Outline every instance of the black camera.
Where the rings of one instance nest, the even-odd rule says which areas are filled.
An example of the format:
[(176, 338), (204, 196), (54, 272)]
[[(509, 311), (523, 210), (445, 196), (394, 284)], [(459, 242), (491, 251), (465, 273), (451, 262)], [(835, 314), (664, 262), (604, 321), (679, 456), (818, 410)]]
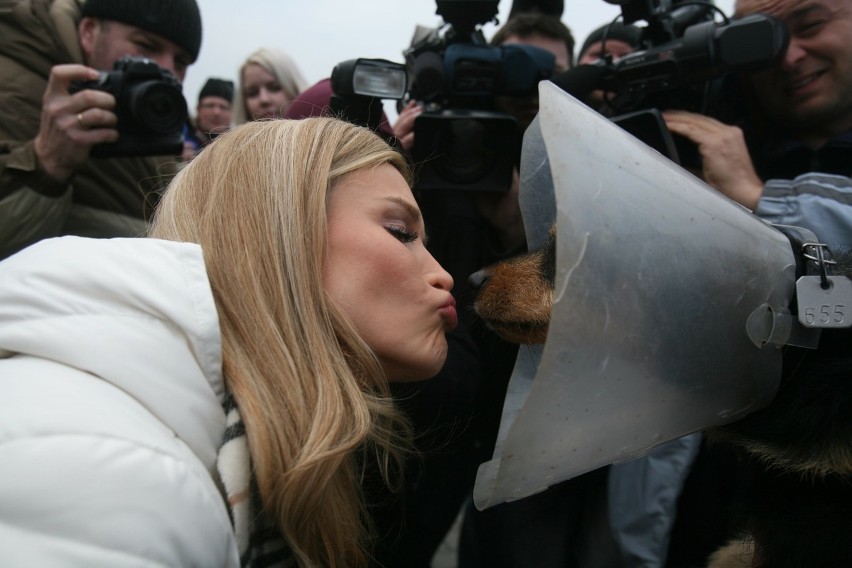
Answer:
[(424, 105), (424, 111), (415, 119), (413, 158), (419, 168), (418, 189), (425, 191), (436, 189), (458, 189), (478, 191), (503, 191), (509, 188), (513, 167), (517, 162), (521, 140), (516, 119), (512, 115), (498, 110), (495, 105), (496, 97), (522, 97), (536, 95), (538, 82), (552, 76), (555, 58), (548, 50), (526, 45), (506, 45), (497, 47), (488, 45), (479, 26), (496, 18), (498, 0), (437, 0), (437, 12), (446, 24), (415, 43), (405, 51), (410, 87), (407, 97)]
[(103, 71), (96, 80), (85, 82), (76, 82), (71, 85), (70, 92), (91, 89), (108, 92), (116, 98), (115, 113), (118, 119), (119, 138), (116, 142), (94, 145), (90, 155), (98, 158), (159, 155), (180, 155), (183, 144), (183, 129), (188, 118), (187, 105), (183, 96), (180, 82), (168, 71), (147, 58), (127, 56), (117, 61), (112, 71)]
[[(578, 98), (583, 99), (594, 90), (602, 89), (609, 95), (607, 99), (614, 122), (676, 161), (693, 168), (699, 160), (696, 148), (680, 136), (673, 139), (658, 111), (666, 109), (679, 109), (711, 114), (708, 107), (715, 92), (720, 89), (718, 80), (739, 74), (760, 71), (777, 63), (785, 52), (789, 41), (789, 34), (783, 21), (758, 13), (730, 22), (712, 2), (696, 2), (672, 0), (606, 0), (621, 5), (622, 17), (627, 25), (643, 19), (647, 24), (642, 30), (640, 49), (615, 61), (607, 57), (589, 66), (580, 66), (553, 78), (553, 82)], [(723, 23), (716, 23), (717, 14), (723, 17)]]

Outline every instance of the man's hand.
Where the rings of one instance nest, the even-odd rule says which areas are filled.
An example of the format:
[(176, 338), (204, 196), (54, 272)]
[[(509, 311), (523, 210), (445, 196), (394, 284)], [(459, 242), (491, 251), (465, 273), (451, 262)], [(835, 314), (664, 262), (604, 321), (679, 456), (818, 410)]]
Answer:
[(88, 160), (91, 147), (98, 143), (114, 142), (118, 139), (117, 118), (114, 113), (115, 99), (110, 93), (88, 89), (69, 95), (69, 86), (72, 81), (88, 81), (98, 78), (97, 70), (81, 65), (68, 64), (54, 66), (51, 71), (46, 90), (43, 97), (40, 129), (34, 141), (34, 148), (41, 169), (56, 181), (68, 180), (78, 168)]
[(393, 127), (394, 136), (399, 140), (401, 146), (406, 152), (410, 152), (413, 147), (414, 141), (414, 120), (423, 112), (423, 107), (419, 105), (416, 101), (410, 101), (400, 113)]
[(668, 128), (671, 132), (682, 135), (697, 144), (702, 160), (702, 173), (704, 180), (725, 195), (752, 210), (756, 208), (763, 191), (763, 183), (756, 173), (745, 142), (742, 130), (735, 126), (731, 126), (709, 117), (694, 113), (680, 110), (669, 110), (662, 113)]

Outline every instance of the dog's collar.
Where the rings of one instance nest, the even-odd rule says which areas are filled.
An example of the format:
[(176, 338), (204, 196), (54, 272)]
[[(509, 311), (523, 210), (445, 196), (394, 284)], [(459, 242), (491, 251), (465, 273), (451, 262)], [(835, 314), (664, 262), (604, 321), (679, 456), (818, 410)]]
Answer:
[(795, 260), (795, 270), (796, 286), (790, 303), (791, 321), (790, 337), (784, 344), (810, 348), (817, 348), (822, 328), (850, 328), (849, 306), (852, 302), (852, 284), (846, 277), (833, 275), (836, 263), (828, 246), (820, 242), (812, 231), (798, 227), (781, 225), (773, 225), (790, 241)]

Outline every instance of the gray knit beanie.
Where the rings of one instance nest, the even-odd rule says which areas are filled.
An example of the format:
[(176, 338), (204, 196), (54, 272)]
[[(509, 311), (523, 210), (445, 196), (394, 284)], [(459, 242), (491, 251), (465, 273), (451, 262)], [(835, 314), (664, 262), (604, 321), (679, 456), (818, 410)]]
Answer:
[(192, 57), (193, 62), (197, 59), (201, 44), (202, 28), (200, 13), (196, 0), (86, 0), (81, 11), (81, 16), (116, 21), (137, 27), (161, 36), (173, 42), (188, 52)]
[(229, 80), (216, 78), (209, 78), (200, 91), (198, 98), (199, 104), (203, 98), (210, 96), (216, 96), (231, 102), (233, 101), (234, 87), (234, 82)]
[(608, 40), (620, 40), (625, 42), (635, 49), (639, 48), (641, 44), (642, 34), (642, 30), (636, 26), (628, 25), (618, 22), (614, 22), (600, 26), (592, 31), (585, 40), (579, 52), (578, 59), (584, 53), (591, 44), (603, 40), (604, 34)]

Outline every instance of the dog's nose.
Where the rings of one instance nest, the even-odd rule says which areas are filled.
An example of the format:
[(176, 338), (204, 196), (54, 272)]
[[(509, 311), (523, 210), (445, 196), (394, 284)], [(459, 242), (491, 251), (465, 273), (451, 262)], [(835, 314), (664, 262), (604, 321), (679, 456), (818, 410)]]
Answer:
[(487, 283), (490, 278), (490, 276), (486, 270), (480, 270), (470, 275), (467, 281), (469, 286), (472, 291), (477, 292)]

